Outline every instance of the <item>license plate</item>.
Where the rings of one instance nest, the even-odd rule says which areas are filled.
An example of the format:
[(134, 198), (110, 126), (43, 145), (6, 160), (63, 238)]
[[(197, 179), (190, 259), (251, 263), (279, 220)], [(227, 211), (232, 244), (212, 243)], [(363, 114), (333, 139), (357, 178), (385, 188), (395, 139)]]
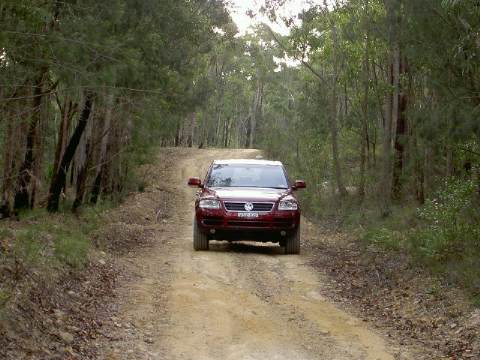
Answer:
[(239, 212), (238, 215), (238, 217), (245, 218), (258, 218), (259, 214), (254, 212)]

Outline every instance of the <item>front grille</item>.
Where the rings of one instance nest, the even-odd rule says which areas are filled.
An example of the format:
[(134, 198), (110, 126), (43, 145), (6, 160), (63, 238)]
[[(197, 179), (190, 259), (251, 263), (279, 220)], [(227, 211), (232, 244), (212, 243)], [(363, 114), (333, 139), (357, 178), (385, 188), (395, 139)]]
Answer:
[[(272, 203), (257, 202), (253, 202), (253, 209), (250, 211), (257, 212), (268, 212), (272, 210), (274, 204)], [(225, 202), (224, 204), (226, 209), (229, 211), (233, 211), (242, 212), (246, 211), (245, 208), (245, 203), (247, 202)]]

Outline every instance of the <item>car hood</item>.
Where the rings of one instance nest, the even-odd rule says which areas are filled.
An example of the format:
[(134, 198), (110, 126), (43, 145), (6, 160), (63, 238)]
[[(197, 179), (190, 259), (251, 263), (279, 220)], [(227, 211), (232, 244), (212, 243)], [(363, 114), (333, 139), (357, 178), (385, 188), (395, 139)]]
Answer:
[(206, 191), (209, 196), (214, 196), (222, 200), (241, 201), (269, 201), (274, 202), (278, 200), (291, 192), (287, 189), (260, 188), (228, 187), (218, 187), (216, 188), (210, 188)]

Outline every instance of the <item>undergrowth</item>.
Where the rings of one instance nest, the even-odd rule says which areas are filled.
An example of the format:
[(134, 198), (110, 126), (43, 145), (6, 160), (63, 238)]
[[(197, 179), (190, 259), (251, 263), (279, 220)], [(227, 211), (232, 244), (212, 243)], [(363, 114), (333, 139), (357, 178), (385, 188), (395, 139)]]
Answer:
[(457, 285), (467, 290), (476, 306), (480, 306), (480, 202), (475, 183), (468, 180), (449, 179), (442, 184), (437, 191), (421, 206), (413, 202), (392, 205), (390, 216), (381, 217), (378, 202), (373, 199), (360, 200), (353, 196), (341, 200), (337, 197), (328, 197), (321, 200), (322, 206), (315, 207), (315, 216), (323, 220), (335, 219), (336, 225), (342, 229), (358, 236), (366, 246), (373, 245), (394, 252), (407, 253), (412, 264), (424, 267), (430, 270), (432, 274), (437, 275), (448, 285)]
[(66, 271), (70, 272), (82, 270), (88, 262), (91, 246), (90, 235), (101, 223), (101, 213), (113, 205), (109, 202), (105, 202), (93, 207), (83, 207), (80, 213), (75, 215), (66, 210), (57, 214), (49, 214), (43, 209), (27, 211), (20, 214), (21, 222), (11, 221), (1, 223), (4, 227), (0, 229), (0, 317), (3, 309), (7, 304), (14, 290), (23, 280), (37, 276), (45, 278), (51, 278), (56, 274)]

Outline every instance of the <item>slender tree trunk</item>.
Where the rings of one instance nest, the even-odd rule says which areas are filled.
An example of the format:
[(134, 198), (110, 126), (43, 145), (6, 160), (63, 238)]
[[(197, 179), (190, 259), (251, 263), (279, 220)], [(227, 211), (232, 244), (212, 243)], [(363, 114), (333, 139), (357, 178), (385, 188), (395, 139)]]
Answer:
[(180, 146), (181, 136), (181, 126), (180, 121), (177, 121), (176, 132), (175, 131), (174, 146), (176, 147)]
[(105, 171), (104, 170), (106, 166), (105, 163), (107, 156), (107, 147), (109, 142), (111, 130), (111, 122), (113, 109), (114, 97), (112, 93), (107, 96), (106, 106), (106, 110), (104, 118), (101, 142), (99, 154), (96, 167), (95, 178), (92, 188), (90, 200), (91, 204), (96, 204), (98, 200), (101, 190), (102, 178)]
[(248, 148), (250, 147), (251, 131), (252, 127), (251, 122), (251, 116), (250, 114), (246, 120), (246, 125), (244, 148)]
[(422, 165), (422, 158), (420, 155), (418, 140), (418, 135), (416, 129), (412, 130), (413, 151), (415, 156), (414, 161), (414, 166), (415, 172), (414, 176), (416, 193), (416, 198), (418, 203), (422, 204), (425, 202), (424, 179), (425, 181), (424, 173), (425, 171)]
[(398, 19), (399, 5), (397, 0), (385, 0), (386, 8), (389, 25), (390, 59), (390, 68), (389, 81), (392, 87), (392, 93), (388, 95), (386, 105), (384, 130), (383, 153), (382, 194), (382, 209), (381, 207), (382, 216), (387, 216), (391, 213), (392, 187), (392, 131), (394, 128), (396, 119), (398, 119), (399, 101), (400, 60), (400, 47), (398, 37)]
[(365, 180), (366, 174), (365, 176), (366, 170), (366, 154), (368, 154), (368, 152), (366, 152), (365, 140), (364, 136), (362, 136), (362, 140), (360, 146), (360, 179), (358, 187), (358, 194), (362, 199), (365, 195), (365, 188), (366, 178)]
[(261, 95), (262, 87), (260, 79), (257, 79), (257, 86), (255, 94), (253, 100), (250, 117), (250, 128), (248, 146), (249, 148), (253, 148), (255, 144), (256, 131), (257, 127), (257, 119), (259, 104), (261, 99)]
[(57, 173), (59, 164), (65, 150), (68, 133), (73, 116), (75, 113), (75, 107), (72, 101), (65, 98), (64, 104), (61, 108), (61, 120), (58, 131), (58, 138), (55, 153), (53, 169), (53, 174)]
[(363, 65), (364, 79), (363, 114), (361, 142), (360, 147), (361, 147), (360, 162), (360, 179), (358, 193), (362, 199), (365, 195), (365, 182), (366, 162), (368, 161), (369, 153), (368, 147), (369, 145), (369, 130), (368, 126), (369, 116), (369, 96), (370, 62), (370, 45), (369, 22), (368, 23), (369, 15), (369, 0), (365, 0), (365, 12), (364, 17), (365, 35), (365, 48)]
[[(395, 151), (393, 173), (392, 194), (395, 199), (400, 199), (402, 190), (402, 178), (404, 166), (405, 148), (407, 133), (407, 122), (406, 113), (408, 101), (408, 97), (404, 89), (401, 89), (400, 80), (398, 80), (398, 86), (399, 90), (398, 97), (398, 110), (396, 120), (395, 142), (394, 147)], [(407, 63), (405, 59), (400, 59), (399, 70), (399, 77), (407, 73), (408, 69)]]
[(50, 212), (57, 212), (59, 207), (60, 194), (65, 185), (67, 173), (81, 138), (89, 119), (93, 103), (93, 93), (87, 92), (84, 106), (77, 125), (73, 134), (71, 137), (69, 142), (62, 157), (59, 168), (57, 173), (53, 175), (51, 182), (48, 199), (47, 210)]
[(88, 177), (88, 168), (90, 164), (92, 155), (92, 122), (87, 123), (84, 133), (76, 150), (75, 161), (76, 187), (76, 196), (72, 208), (72, 212), (76, 212), (78, 208), (82, 205), (84, 201)]
[[(2, 193), (2, 197), (0, 203), (0, 219), (5, 218), (10, 216), (11, 210), (11, 205), (10, 198), (12, 189), (13, 179), (12, 179), (14, 167), (14, 146), (15, 136), (14, 129), (13, 118), (7, 118), (6, 130), (4, 140), (4, 153), (3, 174)], [(7, 111), (7, 117), (10, 117), (10, 115)]]
[(28, 130), (26, 142), (26, 150), (24, 159), (19, 171), (18, 181), (14, 201), (14, 209), (17, 210), (30, 208), (30, 186), (32, 178), (35, 159), (35, 145), (37, 142), (37, 134), (41, 116), (41, 109), (43, 94), (43, 89), (44, 79), (47, 72), (47, 68), (42, 68), (38, 77), (34, 83), (33, 102), (32, 107), (33, 109), (32, 116)]
[(72, 212), (76, 213), (78, 209), (83, 203), (83, 202), (85, 195), (87, 179), (87, 164), (89, 163), (86, 163), (78, 170), (77, 174), (76, 185), (76, 196), (74, 202), (72, 206)]
[(47, 130), (47, 122), (50, 117), (48, 113), (44, 113), (46, 109), (42, 109), (42, 112), (39, 124), (38, 126), (35, 147), (35, 153), (33, 165), (33, 177), (31, 185), (30, 208), (33, 209), (36, 203), (36, 198), (37, 188), (41, 183), (43, 179), (42, 167), (43, 163), (43, 157), (45, 142), (45, 134)]
[(334, 72), (331, 94), (331, 113), (329, 117), (329, 124), (331, 139), (333, 163), (335, 178), (339, 195), (342, 197), (349, 195), (344, 184), (343, 179), (340, 161), (338, 139), (338, 129), (337, 125), (338, 111), (338, 98), (337, 93), (338, 71), (338, 46), (337, 29), (335, 24), (332, 24), (332, 39), (334, 46), (333, 62)]
[(195, 128), (196, 118), (196, 113), (194, 110), (191, 114), (190, 119), (190, 131), (188, 139), (188, 145), (189, 147), (193, 147), (194, 141)]

